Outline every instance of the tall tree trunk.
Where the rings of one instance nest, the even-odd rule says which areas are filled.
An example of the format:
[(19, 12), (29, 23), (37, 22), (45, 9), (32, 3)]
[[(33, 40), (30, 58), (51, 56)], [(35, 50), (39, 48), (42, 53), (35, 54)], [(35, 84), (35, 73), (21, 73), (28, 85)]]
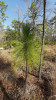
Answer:
[(26, 68), (25, 79), (25, 83), (27, 80), (27, 58), (26, 60)]
[(18, 27), (19, 35), (19, 40), (20, 38), (20, 21), (19, 24), (19, 29)]
[(41, 69), (43, 57), (43, 51), (44, 41), (45, 29), (45, 22), (46, 10), (46, 0), (44, 0), (44, 4), (43, 2), (44, 6), (43, 11), (44, 11), (43, 18), (43, 29), (42, 42), (41, 53), (40, 57), (40, 61), (39, 72), (39, 79), (41, 79)]

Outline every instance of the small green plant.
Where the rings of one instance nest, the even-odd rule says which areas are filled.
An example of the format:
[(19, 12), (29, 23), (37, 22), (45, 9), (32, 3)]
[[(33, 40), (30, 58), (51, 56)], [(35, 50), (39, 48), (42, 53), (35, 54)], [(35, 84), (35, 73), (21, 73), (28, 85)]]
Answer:
[(15, 59), (18, 66), (25, 66), (26, 74), (26, 78), (27, 76), (27, 70), (29, 67), (30, 70), (34, 67), (36, 66), (37, 67), (39, 63), (40, 59), (40, 48), (41, 46), (38, 40), (37, 42), (34, 38), (34, 33), (31, 33), (30, 28), (30, 24), (26, 23), (28, 24), (23, 24), (22, 35), (22, 40), (17, 42), (17, 44), (14, 49), (13, 56), (14, 54), (14, 59)]

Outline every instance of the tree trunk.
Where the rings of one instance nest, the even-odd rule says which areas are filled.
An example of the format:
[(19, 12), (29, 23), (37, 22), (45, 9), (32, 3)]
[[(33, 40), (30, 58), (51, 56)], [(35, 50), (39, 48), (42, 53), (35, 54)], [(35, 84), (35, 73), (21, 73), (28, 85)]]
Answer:
[[(28, 68), (27, 61), (27, 49), (26, 47), (26, 52), (25, 56), (26, 62), (26, 66), (25, 77), (25, 91), (26, 93), (26, 89), (27, 79), (27, 66)], [(26, 45), (27, 45), (27, 44), (26, 43)]]
[(40, 61), (39, 72), (39, 79), (41, 79), (41, 69), (43, 57), (43, 51), (44, 41), (45, 29), (45, 22), (46, 10), (46, 0), (44, 0), (44, 4), (43, 2), (44, 6), (43, 11), (44, 11), (43, 18), (43, 29), (42, 42), (41, 53), (40, 57)]
[(25, 77), (25, 85), (24, 92), (26, 92), (26, 88), (27, 82), (27, 58), (26, 61), (26, 66)]
[(27, 58), (26, 60), (26, 68), (25, 79), (25, 83), (27, 80)]

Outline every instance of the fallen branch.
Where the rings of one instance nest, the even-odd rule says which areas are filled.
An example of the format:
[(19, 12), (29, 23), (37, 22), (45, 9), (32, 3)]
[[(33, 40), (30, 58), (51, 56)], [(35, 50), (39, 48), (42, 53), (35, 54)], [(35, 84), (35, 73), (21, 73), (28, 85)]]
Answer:
[(50, 100), (54, 97), (56, 97), (56, 95), (51, 96), (48, 100)]

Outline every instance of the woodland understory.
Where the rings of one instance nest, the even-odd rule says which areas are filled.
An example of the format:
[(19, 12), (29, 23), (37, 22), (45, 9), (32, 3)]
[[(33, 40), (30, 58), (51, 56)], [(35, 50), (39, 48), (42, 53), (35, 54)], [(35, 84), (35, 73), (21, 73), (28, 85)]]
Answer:
[[(0, 67), (1, 65), (0, 70), (0, 96), (1, 100), (50, 100), (49, 98), (51, 98), (51, 100), (53, 100), (53, 99), (55, 100), (56, 86), (56, 76), (55, 78), (56, 72), (56, 67), (55, 69), (56, 64), (54, 58), (53, 58), (54, 56), (53, 52), (52, 52), (51, 53), (52, 54), (51, 57), (52, 59), (50, 59), (50, 55), (50, 51), (52, 51), (52, 50), (52, 46), (50, 46), (49, 50), (47, 45), (47, 50), (45, 50), (45, 53), (49, 53), (49, 55), (46, 56), (46, 54), (44, 58), (45, 66), (42, 66), (42, 79), (39, 80), (38, 75), (38, 71), (37, 73), (36, 69), (31, 72), (28, 71), (27, 80), (26, 91), (25, 88), (25, 73), (23, 69), (21, 68), (17, 68), (13, 70), (12, 71), (12, 67), (11, 69), (13, 61), (11, 61), (10, 54), (11, 54), (10, 50), (2, 50), (0, 54), (1, 55), (0, 58)], [(54, 49), (53, 49), (54, 52), (56, 50)], [(54, 45), (53, 48), (55, 47)], [(6, 56), (9, 55), (8, 57)], [(48, 61), (45, 60), (47, 59)], [(50, 97), (53, 96), (52, 98)]]
[[(15, 0), (1, 0), (0, 3), (0, 100), (56, 100), (56, 1), (54, 0)], [(15, 7), (17, 2), (17, 7)], [(13, 12), (15, 9), (15, 13)]]

